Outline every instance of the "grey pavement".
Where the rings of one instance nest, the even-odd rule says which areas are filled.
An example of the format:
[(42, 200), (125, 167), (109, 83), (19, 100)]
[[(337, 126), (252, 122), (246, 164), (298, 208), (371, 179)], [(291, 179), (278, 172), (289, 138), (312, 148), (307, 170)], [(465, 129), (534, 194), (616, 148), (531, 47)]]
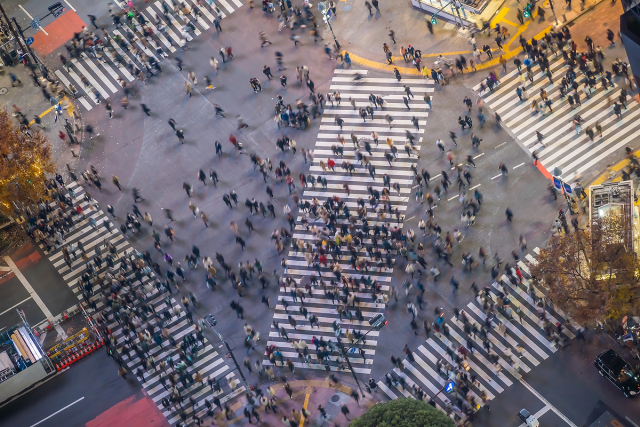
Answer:
[[(131, 424), (137, 422), (159, 426), (165, 425), (161, 413), (150, 411), (154, 408), (148, 402), (138, 383), (134, 379), (124, 380), (117, 374), (117, 369), (104, 369), (104, 366), (112, 364), (106, 354), (105, 350), (101, 349), (75, 363), (69, 368), (54, 375), (25, 394), (10, 402), (0, 406), (0, 426), (31, 426), (37, 424), (43, 427), (52, 427), (61, 425), (76, 426), (97, 425)], [(63, 409), (72, 404), (69, 408)]]
[[(131, 107), (125, 112), (118, 104), (118, 96), (114, 95), (115, 118), (109, 119), (102, 105), (83, 113), (84, 120), (92, 124), (100, 135), (83, 144), (81, 158), (73, 164), (78, 172), (93, 164), (103, 175), (103, 192), (87, 187), (104, 211), (107, 204), (114, 205), (117, 225), (132, 207), (131, 189), (137, 186), (146, 200), (138, 204), (141, 211), (150, 213), (154, 220), (153, 228), (161, 232), (167, 222), (163, 209), (173, 209), (176, 221), (170, 223), (176, 234), (175, 244), (161, 238), (162, 251), (170, 251), (176, 261), (181, 260), (196, 244), (204, 255), (212, 256), (218, 250), (232, 264), (259, 258), (272, 285), (263, 291), (256, 283), (248, 288), (241, 301), (245, 308), (246, 321), (264, 337), (268, 337), (272, 313), (259, 300), (265, 295), (275, 302), (278, 291), (270, 272), (277, 270), (281, 275), (280, 258), (274, 251), (270, 236), (273, 229), (288, 226), (282, 215), (282, 207), (291, 200), (285, 185), (276, 183), (269, 177), (269, 185), (274, 189), (277, 218), (273, 220), (251, 217), (256, 230), (251, 237), (243, 224), (249, 214), (243, 202), (248, 196), (266, 202), (265, 185), (246, 154), (235, 153), (227, 138), (233, 132), (248, 150), (270, 158), (275, 166), (281, 159), (290, 167), (293, 178), (307, 169), (301, 158), (279, 152), (274, 144), (279, 132), (273, 117), (277, 93), (293, 105), (298, 98), (306, 99), (308, 92), (294, 77), (295, 66), (307, 65), (318, 91), (327, 93), (336, 63), (323, 54), (321, 41), (315, 46), (307, 31), (302, 33), (303, 46), (294, 47), (287, 31), (277, 34), (275, 17), (244, 6), (222, 21), (223, 33), (208, 30), (188, 44), (190, 49), (177, 55), (182, 58), (184, 71), (179, 72), (172, 57), (162, 62), (163, 72), (147, 83), (131, 101)], [(478, 270), (473, 276), (462, 271), (461, 252), (469, 250), (476, 258), (479, 246), (506, 259), (517, 246), (519, 234), (525, 235), (531, 247), (543, 245), (556, 210), (563, 206), (560, 200), (552, 203), (545, 188), (547, 182), (532, 164), (530, 158), (504, 130), (496, 129), (488, 115), (487, 123), (481, 131), (474, 117), (474, 129), (483, 140), (478, 151), (477, 169), (470, 169), (475, 183), (485, 198), (474, 227), (465, 228), (460, 219), (461, 210), (452, 187), (435, 210), (436, 220), (445, 231), (462, 230), (465, 238), (455, 250), (451, 270), (438, 265), (443, 273), (438, 283), (425, 281), (427, 305), (423, 319), (433, 320), (431, 313), (436, 306), (444, 308), (447, 318), (451, 317), (453, 308), (465, 306), (473, 298), (469, 286), (475, 280), (479, 286), (489, 285), (488, 269)], [(466, 111), (461, 99), (472, 94), (468, 89), (458, 84), (436, 88), (418, 169), (427, 168), (433, 177), (449, 164), (433, 143), (438, 136), (450, 147), (449, 130), (457, 130), (459, 147), (453, 152), (461, 159), (471, 152), (469, 133), (458, 130), (457, 117)], [(232, 298), (239, 299), (227, 281), (221, 279), (219, 288), (211, 292), (204, 284), (204, 271), (199, 270), (187, 272), (187, 280), (179, 296), (194, 292), (200, 300), (196, 315), (214, 314), (223, 335), (233, 347), (241, 346), (245, 335), (228, 304)], [(385, 312), (390, 322), (382, 331), (370, 376), (377, 378), (390, 368), (390, 355), (399, 355), (405, 343), (412, 348), (424, 340), (424, 336), (415, 338), (408, 325), (410, 319), (404, 301), (399, 304), (391, 303)], [(277, 80), (268, 83), (261, 73), (263, 65), (268, 64), (277, 76), (274, 54), (277, 50), (284, 54), (289, 87), (282, 90)], [(141, 251), (148, 250), (165, 271), (166, 267), (152, 245), (151, 227), (144, 225), (143, 232), (129, 237), (132, 246)], [(284, 132), (297, 141), (298, 150), (313, 146), (320, 122), (315, 119), (309, 129), (301, 132), (288, 127)], [(220, 47), (233, 45), (235, 58), (215, 75), (209, 63), (209, 57), (216, 56)], [(189, 199), (181, 186), (187, 180), (194, 188), (193, 202), (211, 218), (209, 229), (191, 214), (187, 206)], [(410, 198), (406, 226), (416, 230), (425, 208)], [(201, 167), (207, 173), (213, 167), (221, 180), (217, 188), (197, 182), (196, 174)], [(183, 88), (187, 71), (195, 71), (199, 81), (192, 98), (188, 99)], [(236, 221), (248, 245), (244, 252), (236, 245), (229, 227), (230, 221)], [(239, 207), (229, 210), (219, 199), (232, 188), (239, 194)], [(500, 395), (507, 407), (517, 407), (528, 400), (516, 392)], [(172, 117), (185, 132), (185, 144), (181, 145), (166, 122)], [(247, 80), (255, 76), (262, 81), (263, 91), (257, 95), (252, 92)], [(391, 281), (400, 291), (406, 275), (397, 267)], [(260, 49), (258, 33), (265, 30), (274, 44)], [(453, 296), (449, 282), (452, 274), (462, 283), (459, 292)], [(249, 125), (248, 129), (236, 130), (235, 114), (241, 114)], [(508, 177), (495, 179), (501, 161), (510, 168)], [(109, 182), (112, 174), (119, 176), (125, 191), (121, 193)], [(507, 206), (515, 212), (514, 222), (507, 225), (504, 214)], [(216, 89), (207, 91), (203, 86), (204, 75), (210, 76)], [(215, 117), (213, 103), (219, 104), (226, 112), (226, 118)], [(222, 143), (224, 154), (217, 159), (213, 144), (217, 140)], [(144, 103), (153, 111), (149, 118), (140, 110), (139, 103)], [(438, 262), (427, 244), (429, 265)], [(370, 72), (370, 76), (389, 78), (389, 74)]]
[[(21, 322), (16, 310), (23, 310), (27, 320), (31, 326), (39, 325), (49, 317), (46, 313), (50, 313), (55, 316), (74, 306), (78, 301), (55, 268), (47, 260), (41, 249), (31, 243), (27, 242), (5, 256), (9, 257), (37, 296), (41, 300), (36, 302), (35, 298), (16, 275), (13, 271), (0, 271), (2, 275), (0, 287), (0, 328), (9, 327)], [(7, 262), (2, 258), (2, 266), (8, 266)]]

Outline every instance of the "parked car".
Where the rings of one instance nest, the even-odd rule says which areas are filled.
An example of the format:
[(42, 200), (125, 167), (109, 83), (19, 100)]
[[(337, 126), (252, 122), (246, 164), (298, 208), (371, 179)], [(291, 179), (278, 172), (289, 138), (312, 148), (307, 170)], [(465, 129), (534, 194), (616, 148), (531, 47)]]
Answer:
[(608, 349), (600, 354), (594, 362), (599, 374), (608, 379), (623, 392), (626, 397), (634, 397), (640, 393), (640, 374), (637, 372), (612, 349)]

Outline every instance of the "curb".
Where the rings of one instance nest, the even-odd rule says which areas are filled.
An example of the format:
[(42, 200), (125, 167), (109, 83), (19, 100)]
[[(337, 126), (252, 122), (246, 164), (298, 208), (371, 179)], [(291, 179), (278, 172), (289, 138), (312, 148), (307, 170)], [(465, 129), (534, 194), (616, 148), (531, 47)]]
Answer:
[[(287, 383), (293, 388), (300, 388), (292, 393), (292, 396), (295, 397), (306, 394), (309, 388), (326, 388), (333, 389), (348, 395), (356, 388), (347, 383), (340, 383), (333, 385), (329, 380), (317, 379), (293, 380)], [(222, 425), (232, 425), (245, 419), (244, 414), (228, 420), (224, 419), (224, 412), (217, 412), (213, 419), (217, 421)], [(366, 393), (361, 404), (369, 409), (383, 400), (375, 399), (372, 394)], [(242, 395), (238, 395), (231, 399), (229, 407), (234, 412), (244, 407), (247, 403), (237, 400)], [(267, 381), (258, 384), (262, 387), (270, 386), (276, 391), (284, 389), (284, 382), (275, 381)], [(287, 401), (286, 396), (278, 400), (278, 404), (284, 401)]]
[[(397, 68), (402, 74), (423, 75), (414, 68), (398, 67), (366, 59), (355, 54), (345, 49), (342, 52), (348, 52), (351, 58), (351, 61), (365, 67), (385, 71), (393, 72), (393, 68)], [(482, 70), (493, 67), (499, 66), (499, 58), (503, 56), (508, 60), (521, 53), (523, 47), (519, 47), (489, 61), (476, 65), (476, 70)], [(591, 11), (597, 6), (601, 4), (604, 0), (595, 0), (593, 4), (587, 7), (574, 17), (555, 27), (557, 29), (570, 24), (587, 13)], [(531, 38), (539, 39), (554, 28), (552, 24)], [(421, 55), (424, 57), (436, 57), (440, 55), (439, 53)], [(448, 53), (448, 56), (462, 54), (467, 51)]]

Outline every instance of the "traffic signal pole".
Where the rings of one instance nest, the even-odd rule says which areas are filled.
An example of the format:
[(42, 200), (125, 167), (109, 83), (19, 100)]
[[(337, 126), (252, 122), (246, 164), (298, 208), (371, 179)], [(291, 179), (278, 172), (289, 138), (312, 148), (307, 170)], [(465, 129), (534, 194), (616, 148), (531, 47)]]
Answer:
[[(48, 71), (46, 69), (46, 65), (45, 67), (43, 63), (42, 66), (40, 61), (35, 55), (30, 46), (31, 45), (25, 44), (29, 54), (33, 59), (35, 63), (38, 67), (43, 76), (46, 78), (47, 76)], [(25, 40), (24, 36), (23, 31), (17, 22), (15, 17), (13, 18), (12, 18), (15, 25), (19, 32), (22, 39), (23, 40)]]
[(359, 381), (351, 364), (347, 353), (339, 335), (337, 336), (338, 344), (339, 348), (340, 348), (343, 355), (351, 372), (353, 377), (355, 380), (362, 397), (364, 398), (365, 396)]
[(555, 11), (552, 0), (549, 0), (549, 4), (554, 17), (554, 18), (556, 25), (559, 25)]
[(18, 35), (12, 25), (11, 21), (4, 10), (4, 9), (1, 2), (0, 3), (0, 18), (3, 18), (10, 32), (20, 47), (24, 54), (28, 50), (23, 46), (21, 38)]

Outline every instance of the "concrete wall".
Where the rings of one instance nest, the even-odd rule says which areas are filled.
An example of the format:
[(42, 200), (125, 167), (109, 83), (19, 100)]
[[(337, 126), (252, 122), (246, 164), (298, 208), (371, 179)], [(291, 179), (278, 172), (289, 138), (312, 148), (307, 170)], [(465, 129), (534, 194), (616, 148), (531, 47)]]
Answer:
[(41, 362), (38, 362), (7, 380), (1, 383), (0, 384), (0, 403), (5, 401), (45, 378), (47, 374)]

